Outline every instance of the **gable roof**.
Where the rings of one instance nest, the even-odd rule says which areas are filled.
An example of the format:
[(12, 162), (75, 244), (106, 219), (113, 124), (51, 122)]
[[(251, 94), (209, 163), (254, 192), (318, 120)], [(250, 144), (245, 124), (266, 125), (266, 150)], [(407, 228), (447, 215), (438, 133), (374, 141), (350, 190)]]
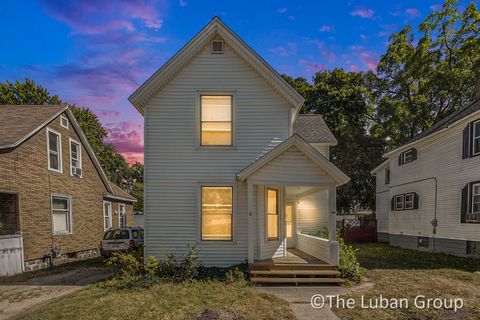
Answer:
[(337, 141), (332, 133), (323, 119), (321, 115), (315, 114), (298, 114), (293, 125), (293, 133), (301, 136), (306, 142), (311, 143), (324, 143), (332, 145), (336, 145)]
[(67, 107), (58, 105), (54, 106), (24, 105), (0, 105), (0, 149), (5, 149), (14, 148), (43, 128), (47, 124), (67, 109)]
[(136, 202), (137, 201), (135, 198), (115, 184), (111, 182), (109, 183), (111, 184), (114, 194), (114, 195), (107, 194), (105, 197), (114, 199), (118, 199), (132, 202)]
[(351, 179), (346, 175), (317, 150), (304, 140), (303, 138), (296, 134), (295, 134), (256, 160), (237, 174), (237, 178), (241, 181), (245, 181), (248, 177), (293, 146), (295, 146), (330, 176), (335, 181), (337, 186), (340, 186), (348, 182)]
[(169, 60), (137, 89), (128, 99), (136, 108), (143, 115), (145, 105), (152, 97), (156, 93), (169, 83), (171, 79), (209, 44), (212, 39), (219, 35), (247, 64), (253, 67), (265, 81), (269, 84), (298, 111), (304, 102), (304, 98), (283, 79), (273, 68), (228, 27), (216, 16), (211, 21)]
[(448, 128), (459, 121), (468, 116), (479, 111), (480, 111), (480, 99), (478, 99), (470, 104), (460, 109), (455, 111), (435, 124), (429, 128), (420, 133), (415, 136), (410, 140), (404, 144), (399, 146), (392, 150), (388, 152), (383, 156), (389, 155), (412, 144), (429, 136), (435, 134)]
[(137, 201), (133, 197), (109, 181), (93, 151), (77, 120), (68, 106), (56, 105), (0, 105), (0, 149), (12, 149), (16, 148), (45, 127), (55, 119), (62, 113), (68, 118), (70, 123), (88, 154), (101, 179), (109, 193), (117, 197), (126, 201)]

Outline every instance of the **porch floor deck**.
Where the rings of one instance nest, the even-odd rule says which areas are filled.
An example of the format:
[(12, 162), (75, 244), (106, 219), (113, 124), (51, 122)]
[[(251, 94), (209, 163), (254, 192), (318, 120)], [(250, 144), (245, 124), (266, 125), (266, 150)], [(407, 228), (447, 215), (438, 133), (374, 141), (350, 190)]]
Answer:
[(314, 267), (329, 266), (328, 263), (310, 255), (297, 249), (287, 249), (287, 256), (278, 258), (262, 260), (255, 261), (250, 267), (257, 268), (274, 268), (278, 266), (310, 266)]

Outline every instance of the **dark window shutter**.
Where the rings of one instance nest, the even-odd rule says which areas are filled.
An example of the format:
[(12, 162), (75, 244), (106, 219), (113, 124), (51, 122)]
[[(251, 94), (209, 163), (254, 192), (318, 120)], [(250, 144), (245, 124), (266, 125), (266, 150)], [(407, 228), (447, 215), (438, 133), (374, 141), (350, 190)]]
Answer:
[(468, 205), (469, 201), (468, 197), (469, 189), (469, 184), (466, 184), (462, 190), (461, 205), (461, 223), (465, 223), (466, 221), (466, 215), (468, 212)]
[(412, 160), (410, 161), (415, 161), (417, 158), (417, 149), (413, 148), (411, 149), (412, 151)]
[(463, 138), (462, 155), (462, 159), (469, 158), (471, 154), (470, 149), (471, 142), (470, 144), (471, 139), (470, 130), (471, 126), (470, 124), (466, 127), (464, 128), (463, 133)]
[(395, 197), (396, 196), (392, 197), (391, 202), (391, 210), (394, 211), (395, 211)]
[(418, 209), (419, 207), (419, 195), (416, 193), (412, 194), (414, 195), (414, 209)]
[(403, 160), (403, 152), (399, 155), (398, 160), (398, 164), (400, 167), (403, 163), (402, 158)]

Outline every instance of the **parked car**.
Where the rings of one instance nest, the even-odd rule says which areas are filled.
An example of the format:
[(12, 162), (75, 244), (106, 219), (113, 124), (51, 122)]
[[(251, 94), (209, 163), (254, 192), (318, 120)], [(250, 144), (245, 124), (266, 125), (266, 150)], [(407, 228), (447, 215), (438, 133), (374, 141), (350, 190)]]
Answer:
[(109, 257), (115, 252), (125, 252), (132, 249), (135, 249), (144, 244), (144, 228), (134, 227), (132, 228), (119, 228), (109, 229), (105, 231), (103, 238), (100, 243), (100, 253), (104, 258)]

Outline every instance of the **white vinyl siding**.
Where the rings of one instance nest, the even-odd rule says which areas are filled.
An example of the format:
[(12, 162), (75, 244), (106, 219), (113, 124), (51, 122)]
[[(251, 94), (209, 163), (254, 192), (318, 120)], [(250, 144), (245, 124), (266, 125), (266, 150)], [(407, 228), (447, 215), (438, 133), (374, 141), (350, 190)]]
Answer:
[[(211, 55), (209, 45), (167, 85), (149, 101), (145, 109), (145, 200), (146, 255), (154, 255), (161, 259), (170, 253), (185, 254), (189, 245), (197, 244), (200, 260), (203, 264), (230, 265), (243, 262), (247, 257), (247, 186), (243, 183), (236, 183), (236, 174), (266, 152), (288, 138), (291, 112), (291, 106), (225, 43), (224, 54)], [(198, 184), (203, 181), (215, 181), (223, 185), (236, 184), (233, 195), (238, 199), (234, 216), (234, 241), (199, 241), (198, 226), (195, 222), (198, 216)], [(233, 117), (234, 121), (234, 148), (209, 148), (199, 147), (198, 136), (200, 121), (196, 102), (199, 92), (235, 92)]]
[(72, 213), (71, 198), (70, 196), (56, 195), (51, 195), (51, 202), (52, 224), (53, 234), (68, 234), (72, 233)]
[[(473, 115), (464, 119), (448, 129), (414, 145), (419, 155), (416, 161), (407, 166), (399, 166), (396, 161), (400, 153), (395, 153), (390, 156), (392, 185), (390, 185), (389, 198), (391, 199), (394, 195), (415, 192), (421, 196), (421, 205), (418, 210), (405, 211), (400, 214), (390, 215), (389, 224), (389, 233), (398, 235), (425, 236), (461, 240), (480, 241), (480, 234), (478, 230), (478, 224), (470, 223), (461, 223), (461, 193), (464, 186), (472, 181), (480, 181), (480, 157), (462, 159), (463, 129), (471, 122), (478, 119), (478, 115)], [(438, 225), (435, 236), (433, 233), (432, 220), (436, 218)], [(437, 209), (435, 215), (435, 193), (437, 189)], [(379, 187), (377, 179), (377, 193)]]
[(61, 134), (51, 129), (47, 128), (46, 130), (47, 138), (47, 146), (48, 170), (57, 172), (62, 173), (62, 151)]

